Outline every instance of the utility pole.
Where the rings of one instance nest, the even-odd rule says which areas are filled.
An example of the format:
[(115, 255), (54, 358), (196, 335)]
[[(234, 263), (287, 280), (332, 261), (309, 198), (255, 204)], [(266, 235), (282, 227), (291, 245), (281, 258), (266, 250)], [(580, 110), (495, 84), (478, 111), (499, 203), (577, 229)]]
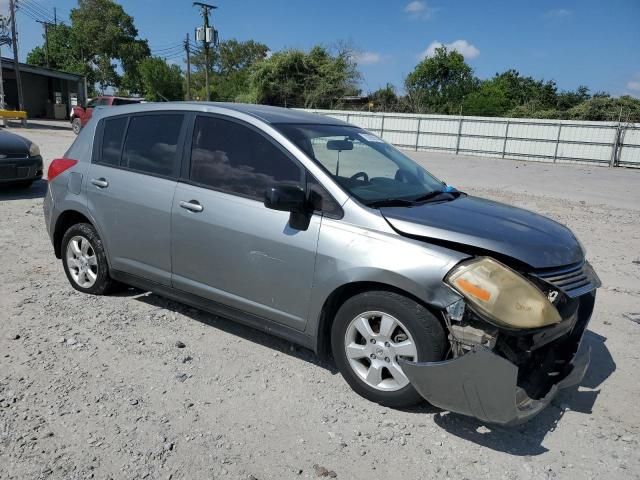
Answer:
[(190, 42), (189, 35), (187, 32), (185, 41), (184, 46), (186, 53), (187, 68), (186, 75), (187, 88), (186, 91), (186, 100), (191, 100), (190, 79), (190, 69), (191, 71), (190, 64)]
[[(14, 62), (18, 95), (18, 106), (20, 111), (24, 111), (24, 102), (22, 85), (19, 65), (18, 56), (17, 31), (16, 28), (16, 9), (15, 0), (9, 0), (11, 20), (12, 39)], [(22, 124), (25, 124), (24, 119)]]
[(54, 25), (49, 22), (38, 20), (36, 20), (36, 22), (42, 24), (44, 28), (45, 36), (45, 56), (47, 67), (50, 68), (50, 60), (48, 36), (48, 30), (50, 26)]
[(217, 8), (216, 6), (195, 1), (197, 2), (193, 2), (193, 6), (200, 7), (203, 18), (203, 29), (201, 37), (205, 54), (205, 77), (206, 99), (208, 101), (210, 100), (209, 77), (209, 44), (213, 39), (209, 33), (209, 11)]
[(53, 7), (54, 15), (54, 25), (57, 26), (57, 11), (56, 7)]
[[(7, 31), (7, 20), (4, 16), (0, 16), (0, 47), (6, 44), (10, 44), (10, 40)], [(0, 53), (0, 110), (5, 110), (5, 101), (2, 65), (2, 61), (1, 50)], [(3, 118), (3, 124), (6, 128), (7, 124), (7, 120)]]

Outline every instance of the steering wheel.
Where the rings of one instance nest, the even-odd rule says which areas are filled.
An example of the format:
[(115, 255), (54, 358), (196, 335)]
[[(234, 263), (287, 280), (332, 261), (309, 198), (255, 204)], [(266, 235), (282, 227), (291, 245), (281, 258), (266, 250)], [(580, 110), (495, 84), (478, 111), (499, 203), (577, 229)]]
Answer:
[(356, 180), (361, 177), (362, 177), (364, 181), (368, 183), (369, 182), (369, 178), (367, 173), (363, 171), (361, 171), (356, 173), (350, 177), (352, 180)]

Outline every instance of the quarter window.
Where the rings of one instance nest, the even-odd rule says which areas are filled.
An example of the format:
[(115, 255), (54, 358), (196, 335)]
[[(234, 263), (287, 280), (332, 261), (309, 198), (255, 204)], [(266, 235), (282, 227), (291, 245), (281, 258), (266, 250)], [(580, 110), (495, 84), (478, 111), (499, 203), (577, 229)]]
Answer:
[(177, 158), (177, 145), (183, 121), (183, 114), (163, 114), (155, 115), (131, 116), (123, 151), (122, 162), (123, 166), (146, 173), (163, 176), (172, 176), (176, 172)]
[(190, 180), (213, 188), (263, 201), (265, 190), (275, 183), (288, 183), (301, 185), (304, 170), (262, 135), (246, 126), (230, 121), (214, 117), (200, 116), (196, 120), (192, 143)]
[(127, 123), (127, 117), (119, 117), (105, 120), (103, 133), (102, 148), (100, 162), (109, 165), (119, 165), (120, 163), (122, 147), (122, 143)]

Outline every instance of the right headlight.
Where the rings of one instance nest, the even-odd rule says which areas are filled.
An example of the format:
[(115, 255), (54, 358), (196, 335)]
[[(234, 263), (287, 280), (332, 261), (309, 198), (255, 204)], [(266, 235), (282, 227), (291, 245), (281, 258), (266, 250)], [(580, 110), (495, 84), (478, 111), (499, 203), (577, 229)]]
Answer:
[(496, 324), (511, 328), (522, 329), (542, 327), (560, 322), (561, 318), (557, 310), (540, 290), (532, 283), (508, 267), (489, 257), (481, 257), (457, 266), (446, 276), (445, 281), (459, 293), (482, 315)]

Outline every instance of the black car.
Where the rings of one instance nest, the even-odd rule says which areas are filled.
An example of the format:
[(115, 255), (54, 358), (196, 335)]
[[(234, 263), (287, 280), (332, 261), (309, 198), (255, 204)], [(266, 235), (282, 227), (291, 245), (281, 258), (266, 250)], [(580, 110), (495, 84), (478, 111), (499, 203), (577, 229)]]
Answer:
[(31, 141), (18, 135), (5, 131), (0, 131), (0, 186), (6, 185), (15, 187), (28, 188), (33, 182), (42, 178), (43, 172), (43, 162), (38, 145)]

